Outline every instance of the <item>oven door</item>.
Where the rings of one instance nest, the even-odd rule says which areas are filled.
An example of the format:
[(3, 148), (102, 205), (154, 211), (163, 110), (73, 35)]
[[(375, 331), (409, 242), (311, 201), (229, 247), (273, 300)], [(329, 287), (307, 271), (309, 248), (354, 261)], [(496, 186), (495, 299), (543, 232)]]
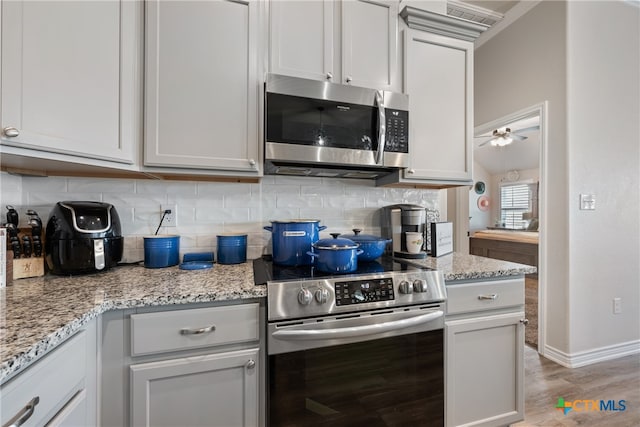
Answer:
[(405, 426), (443, 426), (444, 416), (443, 314), (440, 308), (421, 308), (354, 315), (269, 326), (268, 419), (270, 426)]

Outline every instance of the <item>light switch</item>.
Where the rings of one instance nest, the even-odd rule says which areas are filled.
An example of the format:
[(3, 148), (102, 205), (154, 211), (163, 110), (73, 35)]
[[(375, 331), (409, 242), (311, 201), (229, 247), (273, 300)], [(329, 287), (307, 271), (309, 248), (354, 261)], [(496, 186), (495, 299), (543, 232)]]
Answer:
[(596, 199), (595, 194), (580, 194), (580, 210), (595, 210)]

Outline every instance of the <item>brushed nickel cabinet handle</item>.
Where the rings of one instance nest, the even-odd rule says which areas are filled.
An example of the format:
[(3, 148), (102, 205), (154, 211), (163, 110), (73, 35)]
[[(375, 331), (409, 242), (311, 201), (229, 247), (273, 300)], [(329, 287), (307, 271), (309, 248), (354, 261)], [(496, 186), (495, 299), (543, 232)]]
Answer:
[(214, 324), (210, 326), (202, 328), (194, 329), (185, 328), (180, 330), (180, 334), (183, 335), (198, 335), (215, 331), (216, 328)]
[(251, 359), (247, 361), (246, 366), (245, 364), (246, 369), (251, 369), (255, 368), (256, 362), (252, 359)]
[(255, 166), (256, 165), (256, 161), (253, 159), (249, 159), (249, 163), (251, 166)]
[(529, 324), (529, 320), (525, 318), (526, 319), (521, 319), (520, 322), (521, 323), (525, 326), (527, 326)]
[(326, 79), (328, 80), (332, 80), (333, 78), (333, 74), (330, 72), (329, 71), (326, 75)]
[(39, 396), (36, 396), (30, 401), (12, 418), (5, 424), (4, 423), (3, 427), (18, 427), (24, 424), (33, 414), (36, 406), (39, 402)]
[(489, 295), (479, 295), (478, 298), (480, 300), (495, 300), (498, 298), (498, 294), (491, 294)]
[(351, 76), (347, 76), (345, 80), (347, 82), (345, 83), (350, 83), (352, 82), (352, 78)]
[(15, 137), (19, 136), (19, 131), (17, 128), (13, 127), (5, 127), (3, 130), (4, 135), (7, 137)]
[(408, 169), (407, 172), (409, 174), (414, 174), (415, 172), (415, 170), (413, 169)]

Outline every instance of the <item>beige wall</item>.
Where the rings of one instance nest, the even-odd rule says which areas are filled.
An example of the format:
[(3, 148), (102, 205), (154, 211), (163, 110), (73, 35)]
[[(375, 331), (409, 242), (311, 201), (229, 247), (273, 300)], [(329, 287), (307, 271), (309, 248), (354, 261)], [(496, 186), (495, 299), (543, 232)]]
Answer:
[(566, 114), (566, 3), (553, 1), (541, 3), (475, 51), (475, 127), (548, 100), (548, 157), (545, 161), (548, 182), (546, 198), (547, 223), (542, 226), (546, 227), (548, 258), (546, 265), (547, 291), (545, 300), (542, 304), (546, 309), (546, 345), (563, 352), (569, 351), (568, 285), (568, 231)]

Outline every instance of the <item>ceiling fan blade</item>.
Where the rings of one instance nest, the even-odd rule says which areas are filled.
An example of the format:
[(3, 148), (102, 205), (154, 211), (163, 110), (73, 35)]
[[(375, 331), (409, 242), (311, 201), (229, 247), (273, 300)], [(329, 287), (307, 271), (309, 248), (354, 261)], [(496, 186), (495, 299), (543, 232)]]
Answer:
[(521, 141), (527, 139), (528, 137), (522, 135), (514, 134), (516, 133), (512, 133), (508, 136), (515, 141)]
[[(526, 128), (518, 129), (515, 133), (522, 133), (535, 130), (539, 130), (540, 128), (539, 124), (534, 126), (528, 127)], [(513, 135), (514, 132), (512, 132)]]
[(480, 147), (482, 147), (490, 143), (497, 138), (494, 137), (492, 138), (490, 138), (478, 145), (478, 149)]

